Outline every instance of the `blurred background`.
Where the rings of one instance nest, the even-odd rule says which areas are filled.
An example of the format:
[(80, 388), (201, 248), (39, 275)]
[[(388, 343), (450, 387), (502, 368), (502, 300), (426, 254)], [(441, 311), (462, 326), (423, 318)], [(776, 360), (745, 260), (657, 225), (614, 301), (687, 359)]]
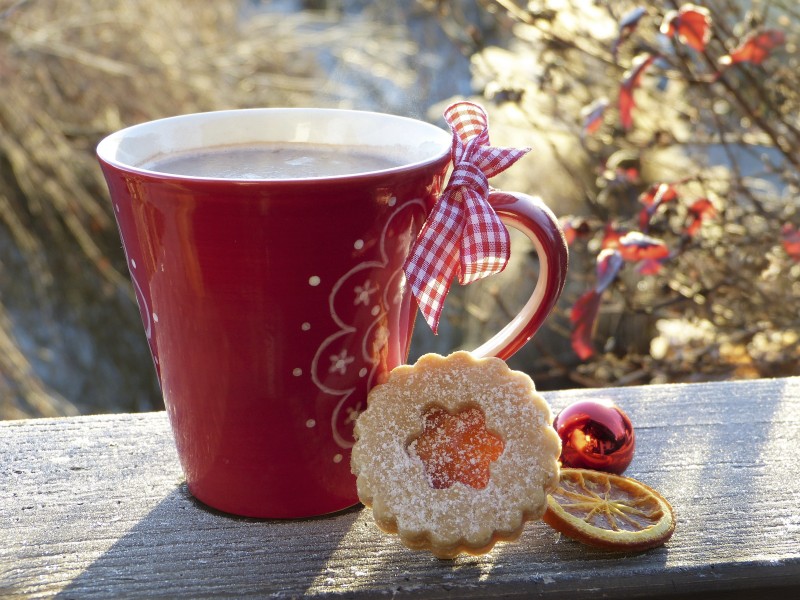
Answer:
[[(442, 124), (442, 110), (463, 97), (481, 103), (489, 111), (493, 144), (535, 148), (519, 165), (492, 181), (494, 186), (542, 196), (563, 222), (571, 245), (570, 276), (560, 304), (544, 329), (508, 363), (530, 374), (540, 389), (800, 375), (800, 71), (797, 48), (800, 12), (795, 0), (715, 0), (695, 5), (664, 0), (638, 3), (621, 0), (224, 0), (203, 3), (188, 0), (0, 0), (0, 419), (159, 409), (161, 401), (103, 179), (93, 153), (97, 142), (108, 133), (139, 122), (180, 113), (254, 106), (330, 106), (390, 112)], [(538, 268), (535, 254), (523, 238), (514, 237), (514, 255), (505, 273), (465, 287), (453, 286), (437, 337), (419, 320), (411, 356), (477, 346), (520, 308), (533, 288)]]

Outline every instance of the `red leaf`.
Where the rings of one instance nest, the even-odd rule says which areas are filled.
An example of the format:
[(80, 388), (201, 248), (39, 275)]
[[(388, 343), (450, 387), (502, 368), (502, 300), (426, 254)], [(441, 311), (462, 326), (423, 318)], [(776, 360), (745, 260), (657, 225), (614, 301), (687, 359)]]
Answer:
[(592, 135), (597, 132), (602, 124), (605, 111), (609, 103), (607, 98), (601, 98), (582, 109), (582, 130), (583, 134)]
[(561, 220), (561, 225), (568, 245), (571, 245), (576, 239), (587, 237), (591, 232), (591, 227), (588, 221), (581, 217), (570, 217)]
[(678, 200), (678, 193), (676, 189), (673, 185), (665, 183), (661, 183), (659, 184), (654, 184), (646, 191), (639, 196), (639, 201), (646, 206), (657, 206), (663, 203)]
[(677, 37), (683, 43), (702, 53), (711, 37), (711, 16), (708, 9), (691, 4), (685, 4), (677, 11), (673, 10), (667, 13), (661, 26), (661, 33), (670, 37)]
[(617, 150), (609, 156), (605, 163), (605, 168), (603, 177), (610, 181), (614, 181), (622, 183), (639, 183), (641, 162), (638, 152), (627, 150)]
[(747, 62), (758, 65), (769, 57), (773, 49), (785, 43), (785, 33), (781, 30), (774, 29), (760, 32), (753, 32), (736, 48), (729, 54), (721, 57), (718, 62), (724, 66), (729, 66), (734, 64)]
[(695, 235), (699, 229), (704, 219), (711, 218), (716, 215), (716, 210), (711, 201), (706, 198), (702, 198), (695, 201), (688, 209), (689, 213), (688, 224), (686, 228), (686, 232), (691, 238)]
[(651, 218), (663, 203), (674, 201), (678, 199), (678, 193), (674, 186), (664, 183), (651, 185), (648, 190), (639, 196), (639, 200), (645, 207), (640, 211), (639, 218), (639, 226), (642, 231), (647, 231)]
[(596, 267), (597, 281), (594, 290), (599, 293), (603, 293), (616, 277), (624, 262), (618, 250), (612, 249), (604, 249), (598, 254)]
[(571, 334), (571, 344), (574, 351), (582, 360), (586, 360), (594, 354), (594, 348), (592, 344), (592, 335), (600, 304), (601, 296), (596, 290), (592, 289), (578, 298), (571, 311), (570, 317), (573, 327)]
[(800, 262), (800, 228), (795, 227), (789, 223), (783, 225), (781, 232), (782, 244), (784, 249), (791, 259), (797, 262)]
[(571, 344), (575, 352), (583, 361), (595, 354), (591, 339), (601, 300), (601, 295), (614, 280), (624, 263), (618, 251), (608, 249), (600, 252), (598, 256), (596, 265), (597, 281), (594, 288), (584, 293), (574, 304), (570, 314), (570, 319), (573, 325), (571, 336)]
[(642, 275), (653, 275), (658, 274), (661, 270), (663, 266), (663, 262), (661, 260), (653, 259), (646, 259), (639, 262), (637, 268), (637, 272)]
[(661, 259), (669, 256), (669, 250), (666, 244), (662, 241), (645, 235), (640, 232), (633, 231), (626, 234), (619, 240), (619, 250), (622, 257), (625, 261), (632, 262), (636, 262), (647, 259)]
[(634, 90), (640, 85), (642, 75), (647, 68), (656, 60), (657, 56), (649, 53), (643, 53), (634, 58), (631, 68), (625, 73), (620, 87), (618, 103), (621, 123), (624, 129), (629, 130), (633, 125), (632, 111), (635, 106), (635, 101), (633, 95)]
[(575, 228), (568, 223), (562, 223), (562, 232), (563, 230), (565, 240), (568, 246), (571, 246), (577, 237), (577, 233)]
[(639, 180), (639, 169), (633, 167), (623, 169), (618, 169), (616, 173), (616, 178), (618, 181), (630, 183), (637, 183)]
[(648, 208), (643, 208), (639, 213), (638, 224), (641, 231), (645, 233), (649, 231), (649, 224), (652, 214)]
[(626, 229), (617, 227), (613, 224), (607, 224), (605, 228), (604, 235), (601, 244), (601, 249), (616, 248), (619, 246), (619, 240), (628, 232)]
[(618, 53), (619, 46), (627, 40), (636, 29), (640, 21), (647, 13), (646, 9), (642, 7), (637, 7), (625, 14), (621, 19), (619, 23), (619, 30), (617, 38), (613, 41), (612, 51), (615, 61)]

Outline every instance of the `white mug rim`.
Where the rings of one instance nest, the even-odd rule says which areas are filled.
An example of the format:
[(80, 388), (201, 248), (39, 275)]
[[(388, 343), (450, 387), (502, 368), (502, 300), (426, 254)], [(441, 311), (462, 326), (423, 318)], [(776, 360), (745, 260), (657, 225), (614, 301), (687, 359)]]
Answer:
[[(420, 168), (439, 162), (450, 153), (451, 135), (435, 125), (416, 119), (387, 113), (333, 108), (250, 108), (190, 113), (148, 121), (121, 129), (107, 136), (99, 142), (95, 151), (101, 161), (119, 170), (160, 179), (252, 183), (278, 182), (283, 183), (352, 179), (377, 175), (387, 175)], [(290, 178), (251, 178), (207, 177), (178, 175), (142, 167), (162, 155), (201, 150), (222, 145), (293, 142), (311, 142), (341, 145), (356, 145), (340, 138), (349, 135), (359, 135), (358, 145), (384, 147), (381, 136), (395, 136), (388, 142), (413, 156), (401, 164), (386, 169), (359, 171), (351, 174)], [(259, 130), (257, 126), (269, 123), (271, 127)]]

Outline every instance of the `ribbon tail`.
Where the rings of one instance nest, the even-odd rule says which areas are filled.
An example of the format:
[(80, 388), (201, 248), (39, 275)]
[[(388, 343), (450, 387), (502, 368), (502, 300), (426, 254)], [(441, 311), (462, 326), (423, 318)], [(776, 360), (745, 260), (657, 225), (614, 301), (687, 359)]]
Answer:
[(489, 145), (488, 116), (480, 106), (470, 103), (457, 103), (446, 110), (445, 117), (452, 130), (453, 137), (451, 152), (453, 171), (444, 192), (426, 221), (404, 265), (406, 281), (431, 329), (436, 334), (442, 309), (453, 279), (456, 274), (463, 285), (503, 270), (508, 262), (510, 251), (510, 238), (507, 230), (489, 201), (490, 192), (488, 178), (506, 169), (526, 153), (528, 149), (496, 148)]
[(504, 270), (510, 257), (510, 237), (507, 229), (491, 205), (476, 192), (469, 190), (462, 195), (466, 217), (461, 242), (459, 280), (461, 284), (467, 284)]
[(438, 325), (442, 310), (453, 279), (460, 267), (459, 252), (459, 244), (463, 227), (463, 216), (449, 195), (442, 195), (423, 226), (403, 266), (407, 281), (424, 317), (435, 335), (438, 331)]

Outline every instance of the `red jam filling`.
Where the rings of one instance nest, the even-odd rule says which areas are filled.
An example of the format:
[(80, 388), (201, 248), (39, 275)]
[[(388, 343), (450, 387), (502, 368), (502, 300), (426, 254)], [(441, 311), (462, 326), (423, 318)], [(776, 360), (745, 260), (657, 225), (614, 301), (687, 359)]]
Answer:
[(486, 429), (484, 413), (477, 407), (469, 407), (453, 415), (440, 407), (432, 407), (423, 414), (423, 432), (408, 445), (409, 454), (418, 456), (423, 463), (430, 487), (437, 489), (446, 489), (458, 482), (479, 490), (487, 487), (490, 476), (490, 464), (501, 456), (504, 449), (504, 443), (502, 439)]

